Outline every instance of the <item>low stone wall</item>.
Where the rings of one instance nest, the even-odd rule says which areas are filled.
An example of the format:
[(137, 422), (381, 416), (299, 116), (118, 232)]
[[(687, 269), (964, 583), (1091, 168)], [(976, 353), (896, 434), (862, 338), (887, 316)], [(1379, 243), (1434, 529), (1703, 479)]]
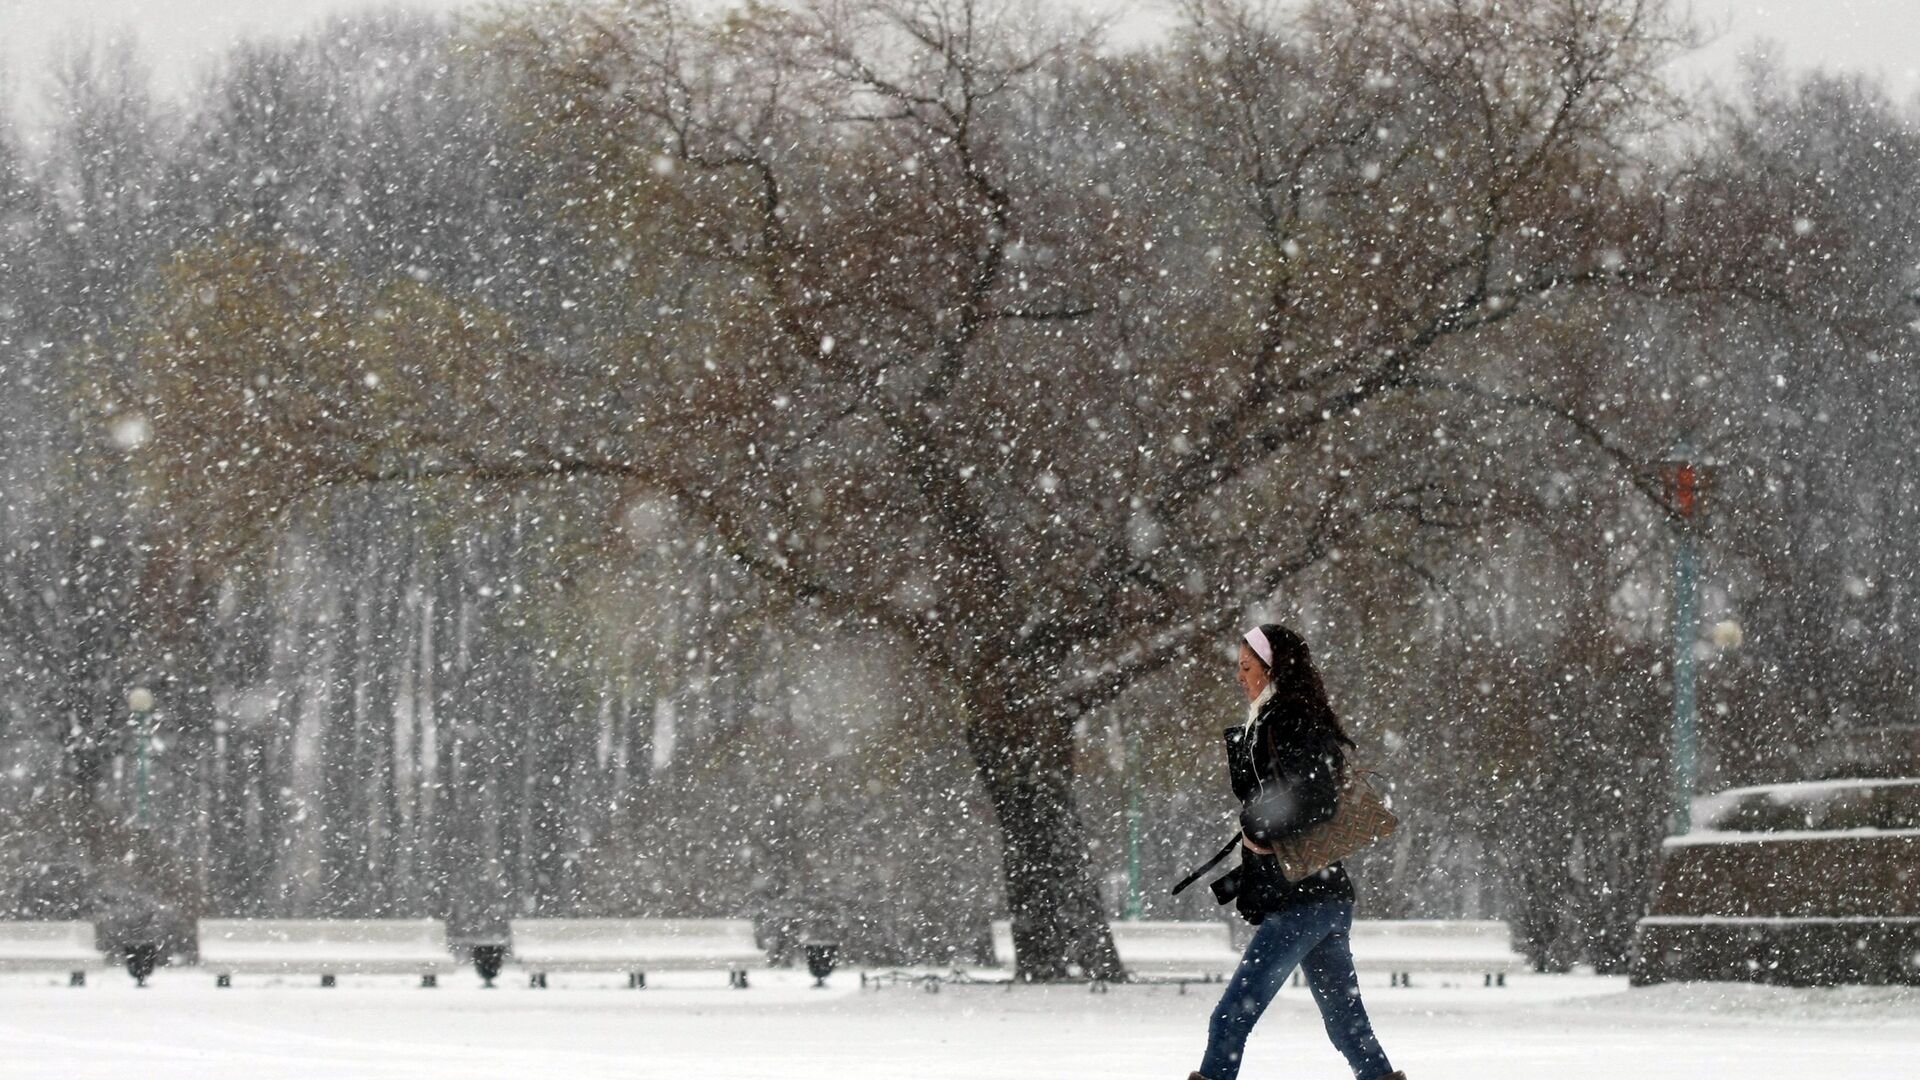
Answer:
[(1671, 920), (1650, 919), (1639, 924), (1631, 977), (1637, 985), (1674, 980), (1750, 981), (1799, 986), (1850, 984), (1920, 984), (1920, 920), (1723, 920), (1677, 917)]
[(1880, 832), (1703, 833), (1667, 841), (1650, 914), (1637, 928), (1631, 971), (1635, 983), (1690, 979), (1745, 980), (1801, 985), (1845, 983), (1920, 983), (1920, 829)]

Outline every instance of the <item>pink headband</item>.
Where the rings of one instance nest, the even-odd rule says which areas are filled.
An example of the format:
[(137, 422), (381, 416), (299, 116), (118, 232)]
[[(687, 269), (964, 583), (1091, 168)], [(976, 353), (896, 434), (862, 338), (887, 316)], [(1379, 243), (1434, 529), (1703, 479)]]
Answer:
[(1246, 633), (1244, 640), (1268, 668), (1272, 668), (1274, 657), (1274, 652), (1270, 642), (1262, 630), (1257, 627)]

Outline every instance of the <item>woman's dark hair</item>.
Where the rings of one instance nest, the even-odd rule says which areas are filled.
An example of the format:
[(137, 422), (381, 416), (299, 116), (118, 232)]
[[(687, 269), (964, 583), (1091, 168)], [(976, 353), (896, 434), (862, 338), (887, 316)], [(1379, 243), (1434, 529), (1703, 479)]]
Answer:
[(1321, 676), (1313, 662), (1308, 645), (1296, 632), (1278, 624), (1263, 624), (1259, 627), (1273, 650), (1273, 662), (1267, 669), (1274, 690), (1273, 700), (1284, 716), (1298, 717), (1302, 723), (1312, 726), (1323, 725), (1334, 733), (1339, 742), (1350, 748), (1356, 746), (1345, 732), (1329, 701)]

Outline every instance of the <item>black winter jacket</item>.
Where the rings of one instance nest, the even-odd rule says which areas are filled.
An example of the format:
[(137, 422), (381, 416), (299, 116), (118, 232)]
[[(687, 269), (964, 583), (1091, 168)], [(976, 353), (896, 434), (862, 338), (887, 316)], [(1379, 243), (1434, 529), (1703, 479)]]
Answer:
[[(1278, 701), (1264, 703), (1251, 730), (1240, 724), (1226, 731), (1230, 781), (1242, 805), (1240, 820), (1244, 834), (1265, 847), (1332, 818), (1337, 808), (1337, 779), (1345, 760), (1344, 746), (1334, 729), (1293, 716)], [(1343, 866), (1336, 864), (1298, 883), (1287, 882), (1273, 855), (1260, 855), (1242, 847), (1236, 908), (1251, 922), (1258, 923), (1267, 914), (1326, 900), (1354, 900), (1354, 890)]]

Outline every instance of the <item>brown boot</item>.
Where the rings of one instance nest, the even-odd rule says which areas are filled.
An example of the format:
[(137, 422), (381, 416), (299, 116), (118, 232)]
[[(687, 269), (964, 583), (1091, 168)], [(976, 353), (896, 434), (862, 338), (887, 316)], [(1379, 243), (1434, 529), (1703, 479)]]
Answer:
[(1381, 1076), (1376, 1080), (1407, 1080), (1403, 1071), (1395, 1071), (1395, 1072)]
[(1197, 1072), (1192, 1072), (1187, 1080), (1208, 1080), (1208, 1078)]

